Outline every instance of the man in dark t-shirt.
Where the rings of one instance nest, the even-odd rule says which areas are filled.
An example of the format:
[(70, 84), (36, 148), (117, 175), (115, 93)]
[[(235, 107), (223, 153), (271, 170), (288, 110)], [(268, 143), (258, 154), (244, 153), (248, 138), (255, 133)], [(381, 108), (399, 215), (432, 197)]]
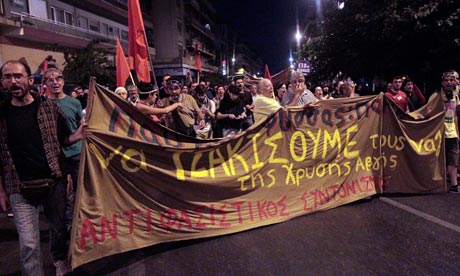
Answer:
[[(51, 234), (50, 245), (51, 253), (56, 269), (56, 275), (63, 275), (69, 271), (68, 259), (68, 234), (64, 220), (66, 186), (60, 164), (60, 145), (70, 145), (81, 139), (86, 124), (82, 124), (75, 133), (71, 134), (60, 108), (55, 103), (33, 96), (30, 92), (33, 81), (29, 66), (19, 61), (7, 61), (1, 68), (1, 79), (3, 87), (8, 91), (11, 99), (3, 102), (0, 108), (0, 161), (1, 165), (0, 176), (3, 181), (0, 186), (0, 207), (5, 211), (11, 207), (19, 237), (19, 247), (21, 259), (21, 270), (23, 275), (43, 275), (43, 266), (40, 254), (39, 219), (38, 205), (43, 205), (45, 214), (49, 221)], [(54, 183), (47, 193), (39, 196), (32, 193), (25, 193), (20, 184), (32, 180), (43, 180), (47, 183)]]

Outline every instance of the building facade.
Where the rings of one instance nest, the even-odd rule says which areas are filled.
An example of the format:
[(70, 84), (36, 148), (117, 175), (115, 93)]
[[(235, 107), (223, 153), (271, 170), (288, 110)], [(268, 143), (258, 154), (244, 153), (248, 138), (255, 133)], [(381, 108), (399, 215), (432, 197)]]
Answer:
[[(90, 44), (95, 48), (103, 48), (115, 54), (115, 38), (119, 38), (126, 54), (128, 50), (128, 25), (127, 0), (0, 0), (0, 62), (3, 63), (8, 60), (24, 58), (34, 72), (38, 71), (40, 65), (47, 56), (52, 55), (57, 67), (63, 69), (65, 62), (62, 47), (85, 49)], [(196, 79), (197, 71), (195, 64), (198, 50), (200, 54), (203, 74), (231, 75), (242, 66), (253, 75), (260, 70), (261, 62), (247, 47), (233, 41), (229, 43), (229, 38), (233, 32), (224, 22), (220, 22), (211, 0), (151, 0), (149, 1), (140, 1), (151, 59), (152, 59), (156, 76), (167, 74), (175, 76), (184, 76), (189, 73)], [(236, 64), (231, 62), (236, 50)]]
[[(91, 43), (96, 48), (102, 47), (115, 54), (115, 38), (119, 37), (126, 53), (127, 51), (128, 28), (127, 5), (127, 0), (102, 1), (98, 0), (63, 1), (51, 0), (0, 0), (0, 62), (2, 63), (8, 60), (25, 58), (34, 73), (47, 56), (52, 55), (57, 67), (62, 69), (64, 65), (63, 53), (58, 51), (56, 46), (74, 48), (85, 48)], [(152, 32), (151, 16), (144, 14), (144, 18), (150, 55), (154, 58), (155, 54)]]
[(202, 71), (209, 73), (222, 73), (222, 61), (226, 60), (225, 51), (226, 40), (225, 33), (221, 32), (217, 32), (218, 26), (216, 23), (216, 11), (210, 1), (206, 0), (178, 0), (174, 1), (152, 0), (152, 7), (154, 35), (154, 40), (157, 41), (156, 46), (157, 53), (154, 63), (156, 75), (160, 75), (169, 74), (173, 76), (185, 76), (189, 71), (194, 78), (196, 75), (197, 70), (195, 63), (197, 56), (197, 52), (200, 52), (201, 58)]

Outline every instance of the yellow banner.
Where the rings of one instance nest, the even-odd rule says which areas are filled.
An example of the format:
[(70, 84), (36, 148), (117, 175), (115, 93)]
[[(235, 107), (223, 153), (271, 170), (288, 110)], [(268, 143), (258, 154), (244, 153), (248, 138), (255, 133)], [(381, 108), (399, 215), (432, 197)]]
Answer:
[[(71, 262), (73, 268), (102, 257), (165, 242), (223, 235), (284, 221), (306, 214), (339, 206), (382, 192), (400, 192), (417, 193), (445, 191), (443, 136), (443, 109), (441, 100), (432, 101), (425, 108), (410, 114), (403, 114), (386, 101), (383, 94), (366, 97), (322, 101), (311, 109), (281, 110), (263, 122), (232, 138), (205, 141), (187, 137), (156, 124), (113, 93), (92, 82), (87, 117), (88, 125), (83, 147), (71, 243)], [(416, 163), (425, 165), (426, 170), (416, 170)]]

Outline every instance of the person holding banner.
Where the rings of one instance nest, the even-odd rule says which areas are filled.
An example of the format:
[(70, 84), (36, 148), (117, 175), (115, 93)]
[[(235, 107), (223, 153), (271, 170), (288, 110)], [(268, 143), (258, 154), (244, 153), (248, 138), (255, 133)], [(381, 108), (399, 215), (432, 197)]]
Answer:
[(1, 68), (1, 81), (5, 89), (9, 92), (12, 99), (2, 102), (0, 109), (0, 161), (2, 166), (0, 178), (0, 206), (5, 211), (11, 207), (19, 237), (19, 246), (21, 262), (21, 271), (23, 275), (44, 275), (40, 250), (39, 205), (43, 205), (46, 216), (49, 222), (51, 235), (51, 253), (56, 269), (56, 275), (63, 275), (70, 271), (67, 261), (68, 247), (68, 234), (65, 224), (64, 215), (65, 211), (66, 183), (60, 161), (61, 146), (70, 145), (82, 139), (86, 123), (82, 124), (75, 133), (71, 134), (62, 112), (57, 104), (30, 93), (33, 82), (30, 67), (16, 60), (9, 60)]
[[(51, 68), (44, 72), (45, 83), (50, 93), (48, 99), (56, 103), (61, 109), (65, 117), (68, 126), (71, 132), (76, 132), (81, 122), (84, 122), (82, 107), (79, 101), (65, 94), (63, 89), (65, 83), (62, 70), (55, 68)], [(77, 187), (78, 174), (80, 162), (80, 155), (83, 142), (79, 141), (68, 146), (61, 148), (65, 156), (66, 163), (65, 167), (67, 171), (67, 183), (66, 218), (66, 225), (69, 230), (72, 226), (73, 214), (73, 209)]]
[(444, 102), (445, 116), (444, 120), (445, 130), (445, 147), (447, 171), (450, 178), (451, 186), (449, 190), (449, 193), (460, 194), (460, 188), (457, 179), (457, 171), (459, 155), (459, 144), (458, 140), (459, 138), (458, 119), (456, 115), (456, 109), (460, 104), (459, 99), (459, 95), (455, 93), (457, 83), (455, 75), (452, 71), (443, 73), (442, 78), (441, 91), (432, 94), (429, 99), (430, 102), (440, 94)]
[[(196, 137), (195, 129), (203, 129), (205, 126), (204, 116), (195, 99), (190, 94), (181, 94), (181, 84), (178, 80), (170, 79), (167, 83), (167, 92), (169, 96), (162, 100), (165, 108), (179, 103), (183, 104), (180, 108), (176, 108), (167, 114), (165, 119), (165, 123), (168, 128), (189, 136)], [(195, 126), (195, 122), (199, 123)]]
[(403, 82), (402, 77), (400, 76), (394, 76), (387, 92), (386, 91), (385, 96), (397, 105), (402, 111), (407, 112), (409, 111), (408, 99), (406, 93), (405, 93), (401, 90)]
[(163, 108), (162, 104), (157, 104), (162, 101), (158, 98), (159, 96), (158, 89), (153, 89), (153, 85), (149, 83), (142, 83), (142, 82), (138, 84), (139, 94), (139, 100), (136, 106), (141, 112), (147, 115), (150, 115), (153, 120), (159, 123), (164, 123), (164, 115), (174, 111), (176, 108), (180, 108), (184, 105), (179, 102)]

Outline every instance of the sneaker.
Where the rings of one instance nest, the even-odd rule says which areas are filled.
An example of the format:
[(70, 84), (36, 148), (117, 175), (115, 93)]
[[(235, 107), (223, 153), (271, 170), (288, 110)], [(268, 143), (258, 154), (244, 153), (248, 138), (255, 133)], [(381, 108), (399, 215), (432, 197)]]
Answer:
[(449, 193), (458, 194), (460, 194), (460, 186), (458, 185), (454, 185), (456, 186), (451, 186), (449, 190)]
[(69, 265), (67, 261), (68, 260), (59, 260), (54, 262), (54, 266), (56, 267), (56, 276), (63, 276), (71, 272), (70, 266)]

